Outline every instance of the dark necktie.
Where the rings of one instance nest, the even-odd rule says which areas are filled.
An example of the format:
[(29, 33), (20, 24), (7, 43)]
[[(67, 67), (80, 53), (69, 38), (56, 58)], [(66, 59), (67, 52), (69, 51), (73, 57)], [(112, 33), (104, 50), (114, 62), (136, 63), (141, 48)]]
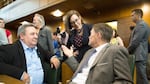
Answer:
[(28, 50), (32, 52), (34, 48), (28, 48)]

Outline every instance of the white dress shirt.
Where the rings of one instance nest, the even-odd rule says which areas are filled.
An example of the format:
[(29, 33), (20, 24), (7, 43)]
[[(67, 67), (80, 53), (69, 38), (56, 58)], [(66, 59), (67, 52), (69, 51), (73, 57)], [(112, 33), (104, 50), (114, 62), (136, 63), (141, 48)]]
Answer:
[(83, 66), (85, 67), (82, 68), (82, 69), (81, 73), (78, 73), (72, 80), (73, 83), (80, 84), (85, 84), (86, 81), (91, 67), (93, 63), (94, 62), (96, 57), (97, 57), (99, 52), (105, 47), (107, 43), (105, 44), (104, 44), (96, 48), (96, 52), (93, 54), (92, 55), (89, 59), (88, 64)]
[(40, 58), (37, 53), (37, 47), (31, 48), (30, 48), (25, 44), (21, 41), (21, 43), (22, 43), (25, 54), (27, 69), (27, 73), (29, 74), (30, 78), (30, 84), (43, 84), (44, 74), (41, 62)]

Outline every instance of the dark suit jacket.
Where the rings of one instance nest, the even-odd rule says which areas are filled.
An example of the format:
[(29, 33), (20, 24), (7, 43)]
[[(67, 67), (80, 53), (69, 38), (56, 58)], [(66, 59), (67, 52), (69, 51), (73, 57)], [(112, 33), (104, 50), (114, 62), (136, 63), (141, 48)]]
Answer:
[[(19, 40), (17, 41), (13, 44), (8, 45), (0, 46), (0, 68), (1, 66), (0, 70), (0, 74), (4, 74), (14, 77), (18, 79), (20, 79), (24, 71), (28, 72), (27, 71), (27, 69), (25, 55), (21, 42)], [(50, 54), (45, 52), (39, 45), (38, 48), (37, 52), (39, 57), (40, 57), (44, 72), (45, 73), (44, 76), (46, 76), (46, 70), (45, 63), (49, 63), (50, 55)]]
[(83, 57), (83, 56), (87, 50), (91, 48), (88, 44), (89, 40), (88, 36), (89, 37), (90, 36), (90, 32), (92, 27), (92, 25), (87, 24), (83, 24), (82, 29), (83, 27), (83, 34), (82, 38), (83, 36), (82, 42), (82, 46), (81, 47), (77, 47), (75, 43), (74, 39), (77, 33), (77, 31), (76, 30), (72, 30), (67, 43), (67, 47), (70, 48), (70, 46), (74, 45), (74, 47), (77, 48), (75, 49), (79, 51), (79, 55), (75, 58), (78, 60), (79, 63)]
[(130, 54), (134, 54), (136, 58), (136, 61), (147, 60), (148, 52), (148, 43), (149, 29), (148, 25), (142, 20), (137, 22), (135, 27), (133, 31), (132, 32), (130, 42), (128, 48), (128, 50)]
[[(128, 57), (129, 55), (127, 49), (123, 48), (125, 47), (119, 46), (115, 46), (115, 45), (113, 46), (108, 44), (107, 46), (100, 51), (93, 64), (92, 65), (91, 70), (90, 68), (89, 74), (86, 81), (86, 84), (132, 84), (132, 79), (130, 70), (128, 62)], [(82, 64), (88, 55), (91, 53), (92, 49), (88, 50), (90, 51), (87, 51), (85, 55), (84, 56), (84, 57), (79, 65), (78, 66), (78, 62), (73, 58), (75, 57), (71, 57), (66, 60), (66, 62), (75, 72), (73, 76), (74, 78), (77, 74), (79, 70), (80, 72), (80, 68)], [(76, 68), (76, 72), (75, 70)]]

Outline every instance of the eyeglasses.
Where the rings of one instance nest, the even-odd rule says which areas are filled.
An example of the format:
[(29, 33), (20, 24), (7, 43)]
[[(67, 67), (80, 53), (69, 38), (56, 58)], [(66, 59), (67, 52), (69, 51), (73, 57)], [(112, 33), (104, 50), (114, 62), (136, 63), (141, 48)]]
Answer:
[(76, 23), (79, 19), (79, 18), (75, 19), (74, 21), (70, 21), (70, 22), (72, 25)]

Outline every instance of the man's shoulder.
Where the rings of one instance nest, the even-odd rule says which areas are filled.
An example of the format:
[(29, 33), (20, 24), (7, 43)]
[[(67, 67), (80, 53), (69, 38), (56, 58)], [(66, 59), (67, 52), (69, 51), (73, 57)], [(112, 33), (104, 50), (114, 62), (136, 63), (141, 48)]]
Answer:
[(18, 44), (14, 43), (15, 44), (10, 44), (2, 45), (1, 44), (0, 49), (1, 51), (5, 50), (3, 51), (7, 51), (11, 52), (12, 50), (12, 53), (15, 49), (16, 51), (18, 47), (19, 49)]
[(46, 30), (50, 30), (50, 27), (48, 26), (44, 26), (43, 29)]
[(15, 50), (19, 49), (20, 51), (22, 49), (22, 45), (20, 41), (18, 40), (16, 41), (12, 44), (3, 45), (5, 46), (3, 47), (9, 50), (10, 49)]
[(115, 50), (118, 51), (120, 50), (127, 51), (127, 50), (128, 49), (123, 46), (110, 44), (109, 49), (115, 51)]
[(50, 27), (48, 26), (44, 26), (41, 31), (44, 32), (51, 32)]
[(139, 23), (138, 21), (137, 26), (141, 26), (148, 27), (148, 24), (143, 20), (139, 21)]

